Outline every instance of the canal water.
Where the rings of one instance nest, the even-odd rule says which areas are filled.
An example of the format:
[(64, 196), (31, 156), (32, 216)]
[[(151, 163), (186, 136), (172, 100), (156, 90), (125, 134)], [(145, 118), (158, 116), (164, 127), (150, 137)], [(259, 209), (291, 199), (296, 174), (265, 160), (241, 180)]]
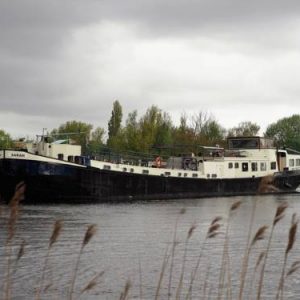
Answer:
[[(186, 299), (192, 277), (191, 299), (218, 299), (218, 295), (222, 293), (222, 299), (238, 299), (242, 265), (250, 229), (252, 239), (257, 229), (264, 225), (270, 226), (266, 232), (265, 238), (256, 242), (251, 249), (245, 279), (243, 299), (255, 299), (263, 262), (255, 266), (261, 253), (266, 250), (270, 230), (277, 207), (286, 201), (288, 205), (284, 218), (276, 224), (266, 262), (261, 299), (275, 299), (282, 268), (292, 215), (296, 212), (300, 217), (300, 194), (193, 199), (124, 203), (80, 205), (50, 205), (22, 206), (11, 247), (6, 245), (7, 235), (8, 207), (1, 206), (0, 231), (0, 299), (4, 299), (9, 276), (11, 299), (33, 299), (42, 285), (41, 299), (69, 299), (72, 278), (75, 277), (73, 299), (120, 299), (120, 295), (128, 288), (128, 299), (163, 299), (175, 299), (179, 294), (181, 299)], [(300, 269), (285, 278), (284, 285), (284, 299), (300, 299)], [(286, 273), (293, 263), (300, 260), (300, 234), (288, 254)], [(63, 220), (63, 227), (57, 241), (52, 246), (47, 257), (48, 245), (55, 220)], [(206, 234), (212, 220), (218, 216), (222, 217), (220, 229), (215, 237), (205, 240)], [(80, 257), (79, 255), (86, 229), (91, 224), (96, 224), (97, 232), (84, 247)], [(26, 243), (24, 254), (16, 261), (20, 245), (24, 239)], [(241, 201), (240, 207), (230, 213), (230, 207), (237, 201)], [(10, 269), (8, 277), (8, 253), (11, 248)], [(86, 289), (87, 285), (96, 277), (95, 284)], [(195, 277), (191, 276), (195, 271), (200, 256), (200, 262)], [(251, 214), (255, 210), (254, 219), (251, 224)], [(77, 272), (74, 267), (79, 260)]]

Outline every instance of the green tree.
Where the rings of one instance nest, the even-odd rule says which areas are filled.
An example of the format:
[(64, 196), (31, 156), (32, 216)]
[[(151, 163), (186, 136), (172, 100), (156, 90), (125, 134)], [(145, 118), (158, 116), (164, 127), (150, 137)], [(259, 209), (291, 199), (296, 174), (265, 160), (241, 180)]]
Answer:
[(287, 147), (295, 149), (300, 150), (300, 114), (294, 114), (294, 115), (280, 119), (276, 122), (269, 125), (266, 130), (265, 135), (266, 136), (274, 139), (277, 146), (282, 147)]
[(140, 132), (142, 138), (140, 142), (141, 150), (145, 152), (152, 148), (155, 145), (163, 145), (171, 143), (172, 133), (172, 124), (170, 116), (166, 113), (164, 113), (158, 107), (153, 105), (146, 111), (145, 115), (141, 118), (139, 122)]
[(103, 148), (104, 144), (104, 139), (105, 131), (103, 128), (99, 127), (97, 127), (91, 134), (91, 139), (89, 143), (89, 151), (92, 153), (98, 153)]
[(260, 126), (257, 124), (249, 121), (245, 121), (238, 124), (239, 125), (228, 130), (228, 136), (256, 136), (258, 133), (260, 129)]
[(111, 117), (108, 123), (108, 140), (107, 142), (108, 146), (113, 147), (114, 147), (119, 143), (115, 140), (118, 139), (121, 128), (122, 118), (123, 114), (122, 111), (122, 107), (117, 99), (113, 104), (113, 108), (112, 110)]
[(209, 115), (205, 112), (200, 111), (198, 114), (192, 116), (192, 129), (194, 133), (194, 139), (193, 143), (199, 145), (209, 145), (222, 144), (224, 143), (225, 129), (215, 120), (214, 116), (210, 115)]
[(51, 133), (51, 135), (55, 136), (60, 139), (70, 139), (74, 141), (82, 146), (82, 153), (86, 153), (90, 139), (91, 131), (92, 131), (93, 125), (84, 122), (72, 120), (60, 125), (57, 129), (53, 129)]
[(1, 129), (0, 130), (0, 149), (4, 149), (12, 147), (13, 142), (12, 141), (11, 137), (8, 133)]
[(174, 149), (171, 149), (171, 154), (177, 155), (182, 153), (183, 152), (194, 152), (195, 150), (194, 151), (195, 134), (193, 128), (188, 125), (188, 117), (186, 113), (183, 113), (180, 118), (180, 123), (178, 127), (174, 127), (173, 130), (173, 139)]
[(141, 135), (138, 121), (137, 120), (137, 112), (136, 110), (130, 113), (129, 113), (126, 121), (126, 125), (124, 130), (125, 140), (125, 149), (127, 150), (136, 151), (136, 152), (140, 151), (140, 145)]
[(226, 132), (224, 128), (215, 120), (213, 119), (208, 119), (204, 125), (201, 133), (204, 138), (209, 145), (222, 144), (224, 140), (225, 132)]

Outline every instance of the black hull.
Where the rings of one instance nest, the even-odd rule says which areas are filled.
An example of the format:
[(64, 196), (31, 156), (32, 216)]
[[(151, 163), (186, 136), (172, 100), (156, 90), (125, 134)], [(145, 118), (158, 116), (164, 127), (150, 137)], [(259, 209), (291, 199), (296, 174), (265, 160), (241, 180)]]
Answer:
[[(17, 183), (24, 181), (26, 185), (25, 203), (73, 203), (78, 202), (83, 203), (113, 201), (147, 200), (156, 199), (194, 198), (227, 196), (246, 195), (257, 194), (260, 189), (261, 181), (259, 177), (235, 179), (217, 179), (181, 178), (136, 174), (125, 172), (117, 172), (106, 170), (100, 170), (95, 168), (65, 165), (37, 161), (5, 159), (0, 161), (0, 191), (1, 199), (7, 203), (12, 196)], [(272, 189), (266, 189), (265, 192), (293, 192), (299, 186), (300, 180), (300, 172), (286, 172), (282, 173), (277, 173), (272, 184)]]

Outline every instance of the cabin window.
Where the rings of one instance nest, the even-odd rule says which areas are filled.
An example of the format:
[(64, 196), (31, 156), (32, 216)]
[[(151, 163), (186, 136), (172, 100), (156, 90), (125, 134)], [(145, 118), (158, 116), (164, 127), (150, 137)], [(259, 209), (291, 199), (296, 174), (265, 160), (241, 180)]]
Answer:
[(64, 154), (60, 153), (58, 155), (58, 159), (61, 160), (65, 159), (64, 158)]
[(143, 174), (149, 174), (149, 170), (143, 170)]
[(108, 165), (104, 165), (103, 168), (105, 170), (110, 170), (111, 168), (112, 167)]
[(271, 170), (275, 170), (276, 168), (276, 162), (271, 162), (270, 166), (271, 168)]
[(252, 162), (251, 165), (251, 170), (253, 171), (257, 171), (258, 170), (257, 165), (257, 163), (256, 162)]
[(207, 178), (210, 178), (210, 174), (207, 174)]
[(193, 173), (192, 177), (195, 178), (199, 177), (198, 176), (198, 174), (197, 173)]
[(296, 166), (300, 166), (300, 159), (296, 159)]
[(261, 162), (260, 165), (260, 170), (262, 171), (266, 171), (266, 163), (265, 162)]
[(132, 169), (131, 167), (130, 172), (133, 173), (134, 171), (133, 167)]
[(127, 170), (127, 168), (124, 167), (123, 170), (125, 173)]
[(169, 172), (165, 172), (165, 174), (166, 176), (170, 176), (172, 174)]
[(212, 174), (212, 178), (217, 178), (217, 174)]
[(244, 162), (243, 164), (242, 162), (242, 170), (243, 172), (247, 172), (248, 170), (248, 163)]
[(294, 166), (294, 159), (289, 159), (289, 166), (292, 167)]
[(189, 175), (186, 173), (184, 173), (184, 177), (187, 177)]
[(81, 164), (81, 157), (79, 156), (75, 156), (74, 160), (76, 164)]
[(233, 163), (231, 162), (228, 163), (228, 168), (231, 169), (233, 168)]
[(239, 163), (236, 162), (234, 166), (237, 170), (239, 167)]
[(68, 161), (70, 162), (74, 162), (74, 156), (70, 155), (68, 157)]
[(181, 171), (180, 173), (179, 171), (178, 176), (181, 177), (182, 175)]

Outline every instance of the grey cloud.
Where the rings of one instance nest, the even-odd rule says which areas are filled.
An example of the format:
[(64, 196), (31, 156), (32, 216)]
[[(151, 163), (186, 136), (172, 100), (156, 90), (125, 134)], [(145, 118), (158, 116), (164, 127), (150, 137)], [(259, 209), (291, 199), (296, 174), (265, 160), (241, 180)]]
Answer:
[[(249, 90), (251, 75), (247, 74), (247, 85), (235, 87), (239, 75), (225, 65), (224, 76), (210, 81), (206, 79), (206, 75), (199, 63), (199, 79), (188, 78), (185, 82), (182, 77), (175, 78), (158, 63), (156, 72), (149, 72), (147, 67), (140, 68), (131, 65), (126, 56), (119, 63), (136, 72), (131, 78), (127, 78), (125, 73), (120, 73), (114, 63), (115, 57), (111, 58), (109, 52), (112, 41), (103, 41), (103, 49), (99, 49), (99, 55), (103, 55), (101, 63), (86, 64), (85, 58), (68, 57), (74, 34), (78, 30), (97, 26), (102, 27), (106, 22), (122, 26), (133, 26), (135, 38), (149, 42), (160, 40), (172, 43), (176, 40), (181, 40), (201, 51), (215, 52), (221, 56), (227, 51), (232, 55), (243, 56), (246, 61), (256, 60), (258, 71), (254, 71), (245, 64), (245, 72), (253, 71), (252, 77), (269, 76), (268, 84), (281, 82), (281, 74), (277, 75), (275, 69), (270, 69), (273, 54), (275, 62), (286, 56), (289, 61), (290, 52), (297, 51), (300, 45), (298, 27), (300, 8), (300, 1), (258, 0), (252, 1), (230, 0), (225, 1), (215, 0), (123, 0), (76, 0), (72, 1), (52, 0), (2, 0), (0, 4), (0, 94), (1, 112), (10, 112), (33, 117), (54, 115), (56, 119), (75, 118), (107, 121), (112, 102), (115, 98), (119, 98), (129, 110), (145, 108), (153, 103), (174, 109), (181, 106), (182, 98), (191, 100), (186, 102), (185, 106), (191, 109), (201, 101), (207, 106), (213, 98), (220, 106), (225, 101), (229, 104), (236, 104), (246, 94), (242, 101), (249, 101), (252, 95), (258, 103), (262, 100), (270, 101), (270, 95), (262, 95), (260, 88), (253, 95)], [(276, 102), (285, 93), (290, 96), (290, 104), (297, 99), (298, 89), (286, 82), (278, 84), (283, 88), (277, 94)], [(203, 49), (203, 43), (192, 45), (191, 39), (215, 40), (220, 44), (209, 43), (210, 49)], [(287, 77), (295, 79), (293, 72), (285, 70)], [(99, 75), (93, 75), (92, 68), (98, 68)], [(235, 76), (235, 80), (225, 81), (226, 77)], [(260, 60), (267, 61), (267, 65), (259, 64)], [(268, 70), (260, 72), (260, 67)], [(101, 74), (102, 78), (94, 79)]]

